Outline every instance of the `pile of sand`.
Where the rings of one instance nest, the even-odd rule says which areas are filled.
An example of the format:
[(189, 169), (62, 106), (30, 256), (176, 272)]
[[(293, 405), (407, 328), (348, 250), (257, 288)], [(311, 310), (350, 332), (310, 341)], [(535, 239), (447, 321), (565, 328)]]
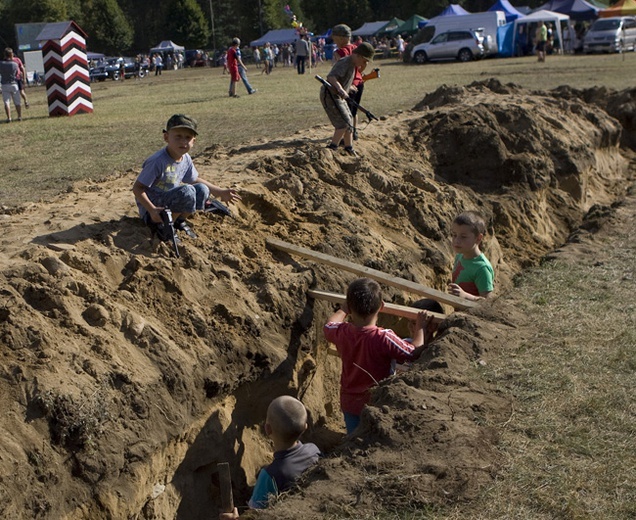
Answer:
[[(622, 145), (633, 142), (633, 93), (577, 91), (532, 92), (490, 81), (461, 88), (442, 88), (426, 97), (413, 111), (393, 115), (369, 126), (358, 146), (364, 157), (354, 158), (323, 148), (329, 128), (313, 128), (297, 138), (228, 149), (206, 149), (194, 160), (201, 174), (221, 185), (236, 184), (243, 198), (230, 219), (203, 213), (190, 220), (200, 238), (183, 240), (180, 259), (173, 258), (168, 247), (154, 243), (137, 217), (131, 190), (135, 170), (101, 183), (83, 183), (49, 203), (6, 209), (1, 246), (0, 385), (7, 409), (0, 419), (0, 515), (4, 518), (210, 518), (220, 503), (214, 487), (216, 462), (230, 461), (237, 502), (244, 502), (259, 466), (271, 458), (271, 448), (259, 428), (270, 400), (283, 392), (299, 396), (310, 410), (311, 426), (307, 437), (330, 454), (311, 475), (312, 483), (302, 498), (289, 497), (273, 511), (277, 518), (308, 518), (344, 510), (360, 515), (380, 506), (417, 505), (469, 498), (497, 473), (497, 428), (509, 416), (512, 403), (470, 375), (515, 323), (515, 311), (487, 304), (471, 315), (456, 313), (444, 324), (442, 337), (411, 372), (381, 384), (365, 414), (359, 434), (343, 443), (343, 427), (338, 402), (339, 361), (328, 355), (321, 329), (332, 305), (308, 299), (308, 288), (343, 292), (353, 275), (267, 248), (266, 239), (271, 236), (443, 290), (449, 279), (452, 255), (448, 240), (449, 222), (463, 209), (478, 209), (491, 221), (485, 250), (496, 270), (499, 294), (509, 287), (513, 275), (565, 241), (593, 205), (608, 205), (623, 193), (628, 175)], [(405, 304), (417, 297), (386, 287), (386, 300)], [(402, 324), (385, 320), (398, 331)]]

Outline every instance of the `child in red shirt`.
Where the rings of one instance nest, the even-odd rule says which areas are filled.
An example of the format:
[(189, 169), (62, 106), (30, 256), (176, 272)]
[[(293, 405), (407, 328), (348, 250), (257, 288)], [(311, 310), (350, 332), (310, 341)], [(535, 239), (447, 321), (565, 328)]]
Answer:
[[(431, 318), (426, 311), (419, 312), (412, 342), (406, 342), (389, 329), (384, 329), (376, 325), (379, 313), (383, 305), (381, 289), (376, 281), (366, 278), (360, 278), (351, 283), (348, 288), (345, 306), (334, 313), (329, 319), (323, 330), (327, 340), (334, 343), (342, 361), (340, 400), (348, 435), (359, 425), (361, 411), (370, 398), (369, 389), (391, 374), (393, 359), (400, 363), (417, 359), (427, 346), (424, 341), (424, 332)], [(345, 321), (348, 314), (351, 321)]]

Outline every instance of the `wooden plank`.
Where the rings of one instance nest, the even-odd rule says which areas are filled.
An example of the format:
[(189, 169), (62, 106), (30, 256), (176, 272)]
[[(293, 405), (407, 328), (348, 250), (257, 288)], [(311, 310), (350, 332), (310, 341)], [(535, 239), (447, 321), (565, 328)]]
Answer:
[(475, 307), (477, 303), (440, 291), (398, 277), (394, 277), (380, 271), (347, 261), (339, 259), (330, 255), (320, 253), (273, 238), (267, 238), (267, 244), (279, 250), (347, 271), (362, 277), (367, 277), (375, 280), (381, 283), (409, 292), (433, 299), (439, 302), (452, 306), (453, 308), (462, 310)]
[[(386, 302), (380, 312), (391, 315), (412, 319), (416, 319), (418, 314), (422, 310), (415, 308)], [(341, 294), (317, 290), (309, 290), (308, 293), (311, 297), (331, 302), (333, 303), (344, 304), (346, 300), (346, 296)], [(439, 323), (445, 319), (446, 315), (439, 313), (428, 311), (430, 315), (432, 315), (434, 323)]]
[(234, 509), (231, 476), (228, 462), (217, 463), (217, 470), (219, 474), (221, 509), (223, 513), (232, 513)]

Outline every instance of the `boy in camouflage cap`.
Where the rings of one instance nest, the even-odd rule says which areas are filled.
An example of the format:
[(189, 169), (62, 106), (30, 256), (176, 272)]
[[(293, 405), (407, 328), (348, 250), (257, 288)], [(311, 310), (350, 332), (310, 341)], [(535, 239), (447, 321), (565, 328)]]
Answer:
[(331, 142), (327, 147), (333, 150), (337, 149), (341, 139), (344, 140), (345, 150), (348, 154), (355, 156), (357, 155), (352, 146), (354, 123), (350, 108), (346, 100), (349, 98), (349, 92), (356, 74), (356, 69), (363, 70), (369, 62), (373, 60), (375, 50), (369, 43), (365, 42), (354, 49), (351, 54), (337, 61), (332, 68), (327, 77), (331, 87), (322, 86), (320, 94), (321, 102), (335, 130)]

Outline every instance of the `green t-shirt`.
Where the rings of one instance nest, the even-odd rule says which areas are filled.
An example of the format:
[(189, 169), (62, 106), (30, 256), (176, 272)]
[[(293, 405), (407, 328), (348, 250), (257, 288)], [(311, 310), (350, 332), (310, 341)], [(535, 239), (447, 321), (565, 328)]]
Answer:
[(475, 296), (485, 293), (493, 291), (494, 287), (494, 271), (489, 261), (483, 254), (471, 259), (464, 258), (463, 254), (456, 254), (452, 277), (452, 282), (457, 284), (465, 291)]

